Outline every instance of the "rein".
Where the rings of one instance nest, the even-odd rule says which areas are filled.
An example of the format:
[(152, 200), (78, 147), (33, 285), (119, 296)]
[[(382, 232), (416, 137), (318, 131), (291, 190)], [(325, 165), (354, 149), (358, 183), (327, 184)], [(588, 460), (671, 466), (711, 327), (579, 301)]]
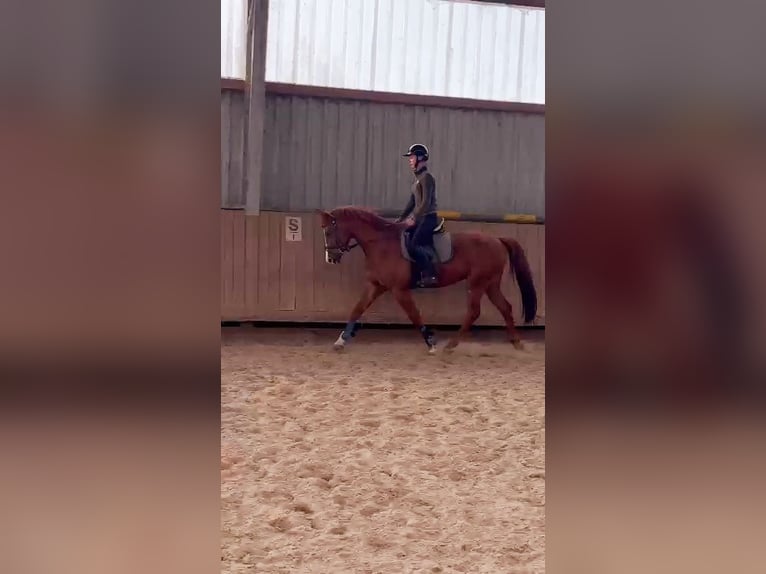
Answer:
[[(355, 239), (350, 240), (355, 242), (355, 243), (347, 245), (343, 247), (337, 246), (331, 246), (325, 245), (325, 252), (334, 251), (338, 251), (341, 253), (346, 253), (359, 246), (361, 244)], [(381, 239), (370, 240), (370, 244), (378, 241)], [(335, 221), (333, 219), (333, 225), (335, 225)]]

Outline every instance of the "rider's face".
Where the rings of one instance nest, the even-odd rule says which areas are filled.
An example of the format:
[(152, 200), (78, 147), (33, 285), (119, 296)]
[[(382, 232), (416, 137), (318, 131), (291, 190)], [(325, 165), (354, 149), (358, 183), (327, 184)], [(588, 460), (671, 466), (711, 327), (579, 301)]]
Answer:
[(408, 157), (408, 159), (410, 168), (414, 169), (416, 165), (417, 161), (417, 156), (413, 155), (412, 155)]

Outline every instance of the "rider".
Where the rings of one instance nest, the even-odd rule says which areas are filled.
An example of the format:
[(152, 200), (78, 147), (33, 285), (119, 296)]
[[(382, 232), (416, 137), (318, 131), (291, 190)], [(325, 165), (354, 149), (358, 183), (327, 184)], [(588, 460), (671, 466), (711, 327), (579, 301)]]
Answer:
[(413, 254), (416, 259), (421, 270), (421, 277), (420, 286), (425, 287), (432, 287), (438, 283), (432, 261), (427, 248), (431, 245), (433, 232), (437, 224), (437, 204), (435, 178), (428, 172), (427, 165), (429, 154), (427, 147), (422, 144), (413, 144), (403, 156), (409, 158), (409, 164), (415, 175), (415, 180), (410, 198), (404, 210), (396, 222), (403, 222), (411, 213), (414, 217), (414, 223), (410, 236)]

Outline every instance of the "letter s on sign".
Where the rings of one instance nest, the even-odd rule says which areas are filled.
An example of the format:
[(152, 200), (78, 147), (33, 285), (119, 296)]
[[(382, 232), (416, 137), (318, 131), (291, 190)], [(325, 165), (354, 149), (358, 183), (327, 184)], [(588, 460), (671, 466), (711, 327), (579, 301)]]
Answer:
[(302, 219), (299, 217), (287, 216), (285, 220), (285, 241), (291, 242), (302, 241)]

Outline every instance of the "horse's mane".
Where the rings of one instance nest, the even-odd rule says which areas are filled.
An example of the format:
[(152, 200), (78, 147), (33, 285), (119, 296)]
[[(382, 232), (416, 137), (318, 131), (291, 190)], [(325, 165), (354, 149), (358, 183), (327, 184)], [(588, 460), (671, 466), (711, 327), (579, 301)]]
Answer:
[(364, 208), (351, 206), (336, 208), (330, 214), (339, 219), (354, 219), (366, 223), (378, 231), (383, 232), (398, 232), (406, 226), (404, 224), (392, 222), (378, 215), (374, 211)]

